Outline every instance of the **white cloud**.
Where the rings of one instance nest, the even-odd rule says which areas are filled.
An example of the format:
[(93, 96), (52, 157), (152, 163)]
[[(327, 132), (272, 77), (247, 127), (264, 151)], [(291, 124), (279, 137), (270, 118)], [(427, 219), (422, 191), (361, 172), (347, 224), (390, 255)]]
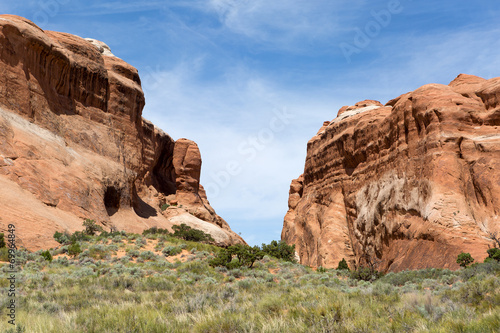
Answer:
[(347, 9), (354, 11), (362, 6), (366, 1), (344, 1), (320, 0), (316, 1), (300, 0), (291, 1), (285, 0), (268, 1), (264, 0), (210, 0), (208, 4), (210, 9), (218, 14), (220, 20), (228, 30), (234, 33), (245, 36), (257, 42), (266, 43), (272, 43), (275, 48), (300, 48), (305, 45), (296, 42), (300, 40), (307, 40), (307, 45), (316, 40), (332, 39), (332, 37), (344, 31), (343, 22), (349, 19)]
[[(337, 110), (332, 107), (333, 99), (328, 97), (316, 100), (306, 92), (286, 91), (262, 75), (238, 66), (227, 68), (221, 79), (205, 83), (200, 77), (204, 63), (203, 59), (195, 59), (180, 64), (174, 68), (142, 75), (144, 89), (146, 93), (147, 103), (144, 116), (175, 138), (186, 137), (198, 143), (203, 159), (202, 182), (209, 194), (209, 200), (219, 214), (228, 221), (234, 230), (254, 230), (256, 234), (281, 228), (283, 218), (287, 210), (288, 193), (290, 182), (301, 174), (304, 166), (307, 142), (321, 126), (323, 121), (333, 119)], [(285, 110), (294, 117), (281, 122), (275, 118)], [(238, 172), (231, 174), (231, 163), (236, 163)], [(257, 224), (259, 220), (274, 221), (263, 226)]]

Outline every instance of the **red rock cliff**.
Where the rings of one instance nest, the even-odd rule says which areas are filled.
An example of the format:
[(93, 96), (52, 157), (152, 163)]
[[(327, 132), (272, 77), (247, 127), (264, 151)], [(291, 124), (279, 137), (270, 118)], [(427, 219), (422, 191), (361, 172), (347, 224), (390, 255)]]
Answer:
[(349, 107), (343, 107), (333, 121), (325, 123), (318, 133), (308, 143), (304, 174), (292, 182), (290, 189), (289, 210), (285, 217), (282, 238), (286, 242), (295, 244), (301, 263), (312, 266), (335, 267), (345, 257), (351, 267), (373, 263), (379, 270), (392, 271), (430, 267), (458, 268), (456, 258), (460, 252), (470, 252), (477, 262), (486, 258), (486, 249), (492, 245), (487, 232), (500, 232), (500, 77), (488, 80), (468, 75), (460, 75), (448, 85), (430, 84), (390, 101), (384, 106), (376, 101), (364, 101)]
[[(244, 242), (211, 207), (200, 183), (201, 156), (196, 144), (186, 139), (175, 140), (141, 117), (145, 102), (138, 73), (135, 68), (113, 55), (105, 43), (58, 32), (44, 31), (26, 19), (9, 15), (0, 15), (0, 229), (4, 231), (10, 222), (16, 225), (19, 245), (32, 249), (45, 248), (56, 244), (52, 237), (55, 231), (73, 231), (81, 229), (82, 218), (94, 219), (109, 227), (113, 226), (121, 230), (140, 232), (146, 228), (154, 226), (169, 228), (174, 224), (184, 223), (211, 233), (219, 244), (227, 245)], [(163, 212), (160, 207), (166, 203), (174, 203)]]

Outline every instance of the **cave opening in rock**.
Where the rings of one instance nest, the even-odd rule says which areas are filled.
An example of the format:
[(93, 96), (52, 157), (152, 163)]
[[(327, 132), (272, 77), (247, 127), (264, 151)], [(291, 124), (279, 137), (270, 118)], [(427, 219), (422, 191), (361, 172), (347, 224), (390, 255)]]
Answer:
[(155, 179), (157, 183), (157, 190), (165, 195), (176, 194), (176, 177), (172, 161), (173, 152), (172, 149), (164, 149), (161, 154), (156, 164), (153, 169), (153, 174)]
[(106, 189), (104, 196), (104, 204), (106, 208), (108, 215), (111, 216), (115, 214), (119, 209), (120, 205), (120, 201), (121, 195), (119, 191), (113, 186), (108, 186)]

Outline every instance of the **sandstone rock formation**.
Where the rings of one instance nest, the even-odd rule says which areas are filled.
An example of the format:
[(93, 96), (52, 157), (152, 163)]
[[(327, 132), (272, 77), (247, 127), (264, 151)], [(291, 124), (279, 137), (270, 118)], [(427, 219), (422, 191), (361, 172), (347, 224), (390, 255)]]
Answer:
[[(211, 232), (218, 243), (224, 245), (244, 242), (212, 208), (200, 183), (201, 156), (196, 143), (185, 139), (174, 140), (141, 116), (145, 101), (138, 72), (135, 68), (113, 55), (105, 43), (58, 32), (44, 31), (29, 21), (18, 16), (0, 15), (0, 231), (4, 231), (10, 222), (16, 225), (19, 245), (32, 249), (45, 248), (56, 245), (52, 237), (55, 231), (73, 231), (82, 229), (82, 218), (92, 218), (108, 227), (135, 232), (154, 226), (169, 228), (174, 224), (183, 223)], [(162, 211), (161, 206), (171, 202), (178, 203)]]
[(486, 249), (493, 245), (487, 233), (500, 232), (500, 77), (488, 80), (468, 75), (460, 75), (448, 85), (430, 84), (392, 100), (384, 106), (377, 101), (364, 101), (349, 107), (343, 107), (333, 121), (325, 123), (318, 133), (308, 143), (304, 174), (292, 182), (290, 189), (289, 210), (285, 217), (282, 238), (286, 242), (295, 244), (301, 263), (312, 266), (335, 267), (342, 258), (346, 258), (352, 268), (373, 263), (378, 270), (393, 271), (431, 267), (457, 268), (456, 259), (459, 252), (469, 252), (480, 263), (486, 256)]

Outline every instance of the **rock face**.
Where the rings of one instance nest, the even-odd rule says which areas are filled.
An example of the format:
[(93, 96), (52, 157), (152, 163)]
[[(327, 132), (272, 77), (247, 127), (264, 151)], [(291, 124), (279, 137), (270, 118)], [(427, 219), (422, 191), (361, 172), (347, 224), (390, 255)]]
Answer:
[[(135, 68), (113, 55), (105, 43), (58, 32), (44, 31), (26, 19), (9, 15), (0, 15), (0, 22), (0, 228), (3, 232), (11, 222), (16, 225), (18, 245), (33, 249), (45, 248), (56, 245), (52, 236), (56, 230), (73, 232), (82, 228), (82, 218), (94, 219), (107, 227), (136, 232), (154, 226), (169, 228), (174, 224), (185, 223), (212, 232), (217, 242), (222, 245), (244, 242), (212, 208), (200, 183), (201, 157), (197, 144), (186, 139), (176, 141), (141, 116), (145, 102), (138, 73)], [(161, 207), (169, 202), (176, 203), (162, 212)]]
[(468, 75), (460, 75), (448, 85), (430, 84), (392, 100), (384, 106), (376, 101), (364, 101), (349, 107), (343, 107), (333, 121), (325, 123), (318, 133), (308, 143), (304, 174), (292, 182), (290, 189), (289, 210), (285, 217), (282, 239), (295, 245), (302, 264), (336, 268), (342, 257), (347, 259), (351, 267), (372, 264), (380, 271), (394, 271), (432, 267), (457, 268), (456, 259), (459, 253), (468, 252), (480, 263), (486, 256), (486, 249), (493, 245), (487, 234), (500, 232), (500, 77), (488, 80)]

